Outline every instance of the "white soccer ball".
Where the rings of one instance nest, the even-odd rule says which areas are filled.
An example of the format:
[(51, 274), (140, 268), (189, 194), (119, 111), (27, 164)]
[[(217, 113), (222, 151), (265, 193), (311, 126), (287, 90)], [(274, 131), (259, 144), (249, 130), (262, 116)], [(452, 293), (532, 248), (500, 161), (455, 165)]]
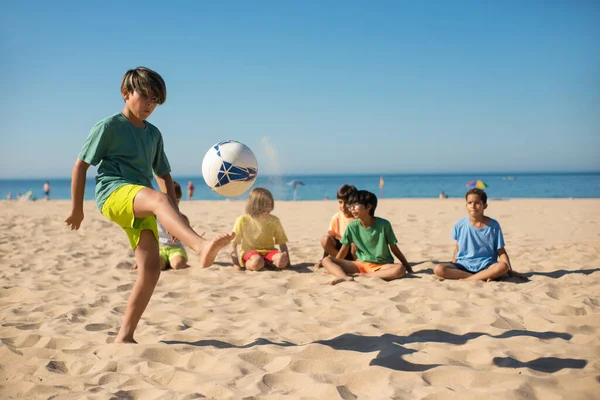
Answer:
[(254, 183), (256, 179), (258, 171), (258, 164), (255, 156), (251, 150), (245, 145), (239, 142), (231, 140), (227, 140), (218, 143), (211, 147), (205, 155), (202, 164), (202, 171), (203, 177), (206, 183), (212, 190), (221, 195), (226, 196), (239, 196), (250, 188)]

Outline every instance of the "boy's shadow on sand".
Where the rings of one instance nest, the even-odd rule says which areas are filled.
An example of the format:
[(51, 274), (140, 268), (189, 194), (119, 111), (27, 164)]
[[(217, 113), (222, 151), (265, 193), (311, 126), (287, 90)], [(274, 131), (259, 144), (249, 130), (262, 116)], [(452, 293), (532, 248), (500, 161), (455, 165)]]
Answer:
[(529, 277), (538, 275), (556, 279), (561, 278), (566, 275), (576, 274), (587, 275), (600, 271), (600, 268), (592, 268), (594, 269), (571, 270), (567, 270), (563, 269), (554, 271), (546, 272), (531, 272), (523, 273), (523, 275)]
[[(273, 342), (267, 339), (260, 338), (251, 343), (240, 346), (217, 340), (202, 340), (195, 342), (173, 341), (161, 341), (167, 344), (183, 344), (203, 347), (207, 346), (219, 348), (250, 348), (255, 346), (272, 345), (283, 347), (304, 346), (310, 344), (319, 344), (328, 346), (336, 350), (346, 350), (364, 353), (379, 352), (369, 365), (376, 365), (399, 371), (416, 372), (423, 372), (444, 364), (415, 364), (403, 359), (403, 356), (418, 352), (418, 350), (408, 349), (402, 346), (407, 344), (428, 342), (458, 345), (464, 344), (470, 340), (485, 336), (501, 339), (519, 336), (526, 336), (541, 339), (556, 339), (571, 340), (572, 334), (556, 332), (540, 332), (521, 330), (511, 330), (498, 335), (492, 335), (480, 332), (472, 332), (461, 335), (457, 335), (439, 330), (421, 330), (406, 336), (384, 334), (380, 336), (364, 336), (353, 334), (344, 334), (330, 340), (318, 340), (311, 343), (298, 345), (287, 341), (279, 342)], [(507, 368), (519, 368), (526, 367), (537, 371), (553, 373), (566, 368), (581, 369), (587, 365), (587, 361), (580, 359), (564, 359), (553, 357), (544, 357), (526, 362), (522, 362), (512, 357), (496, 357), (492, 360), (496, 366)], [(455, 362), (451, 365), (468, 365), (467, 363)]]

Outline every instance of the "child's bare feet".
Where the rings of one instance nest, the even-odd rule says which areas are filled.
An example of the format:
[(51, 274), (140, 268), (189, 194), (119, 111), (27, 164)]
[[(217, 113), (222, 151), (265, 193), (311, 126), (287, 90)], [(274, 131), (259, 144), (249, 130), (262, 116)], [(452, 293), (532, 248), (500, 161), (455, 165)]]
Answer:
[(200, 262), (203, 267), (208, 267), (212, 265), (219, 251), (225, 247), (234, 239), (235, 235), (233, 232), (221, 234), (212, 240), (210, 241), (203, 241), (200, 245), (198, 249), (194, 249), (200, 257)]
[(349, 276), (347, 276), (345, 277), (336, 279), (331, 282), (330, 281), (330, 285), (336, 285), (343, 282), (350, 281), (354, 281), (354, 278)]

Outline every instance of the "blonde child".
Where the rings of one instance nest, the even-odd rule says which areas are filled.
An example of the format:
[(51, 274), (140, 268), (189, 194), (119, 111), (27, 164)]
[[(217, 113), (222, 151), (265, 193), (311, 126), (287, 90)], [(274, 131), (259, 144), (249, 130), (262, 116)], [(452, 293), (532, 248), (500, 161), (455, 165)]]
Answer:
[[(123, 228), (134, 251), (139, 274), (128, 301), (121, 328), (115, 339), (115, 343), (135, 343), (134, 333), (138, 323), (151, 297), (161, 272), (156, 216), (160, 219), (165, 228), (197, 253), (203, 266), (211, 265), (221, 249), (231, 242), (234, 233), (222, 234), (212, 241), (206, 240), (193, 231), (179, 213), (175, 196), (171, 170), (164, 148), (162, 135), (158, 128), (146, 121), (157, 106), (166, 102), (166, 85), (161, 75), (147, 68), (139, 67), (126, 72), (121, 81), (121, 94), (125, 104), (121, 112), (101, 120), (92, 129), (74, 165), (72, 172), (72, 209), (64, 222), (73, 230), (78, 230), (84, 218), (83, 205), (87, 171), (90, 165), (98, 166), (95, 195), (98, 208), (105, 217)], [(161, 191), (154, 190), (152, 183), (154, 174)]]
[[(245, 268), (251, 271), (257, 271), (266, 267), (270, 269), (282, 269), (290, 266), (290, 259), (288, 249), (286, 244), (288, 240), (278, 217), (271, 214), (274, 208), (274, 200), (272, 194), (265, 188), (256, 188), (251, 191), (246, 205), (245, 214), (237, 218), (233, 230), (236, 236), (232, 243), (232, 249), (231, 256), (234, 267), (239, 270)], [(280, 251), (276, 250), (275, 245), (279, 245)], [(238, 244), (240, 249), (238, 254)]]

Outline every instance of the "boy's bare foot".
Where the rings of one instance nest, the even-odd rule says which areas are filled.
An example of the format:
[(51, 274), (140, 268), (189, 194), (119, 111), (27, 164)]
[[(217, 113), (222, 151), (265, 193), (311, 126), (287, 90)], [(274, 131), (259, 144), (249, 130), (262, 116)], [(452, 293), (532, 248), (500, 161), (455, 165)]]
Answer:
[(122, 338), (117, 337), (114, 343), (119, 344), (137, 344), (137, 342), (132, 338), (134, 337), (128, 338)]
[(330, 281), (330, 285), (336, 285), (343, 282), (350, 281), (354, 281), (354, 278), (349, 276), (347, 276), (345, 277), (336, 279), (331, 282)]
[(212, 265), (219, 251), (228, 245), (235, 237), (235, 233), (231, 232), (222, 234), (210, 241), (204, 241), (201, 245), (199, 251), (196, 251), (200, 258), (200, 262), (203, 267), (208, 267)]

